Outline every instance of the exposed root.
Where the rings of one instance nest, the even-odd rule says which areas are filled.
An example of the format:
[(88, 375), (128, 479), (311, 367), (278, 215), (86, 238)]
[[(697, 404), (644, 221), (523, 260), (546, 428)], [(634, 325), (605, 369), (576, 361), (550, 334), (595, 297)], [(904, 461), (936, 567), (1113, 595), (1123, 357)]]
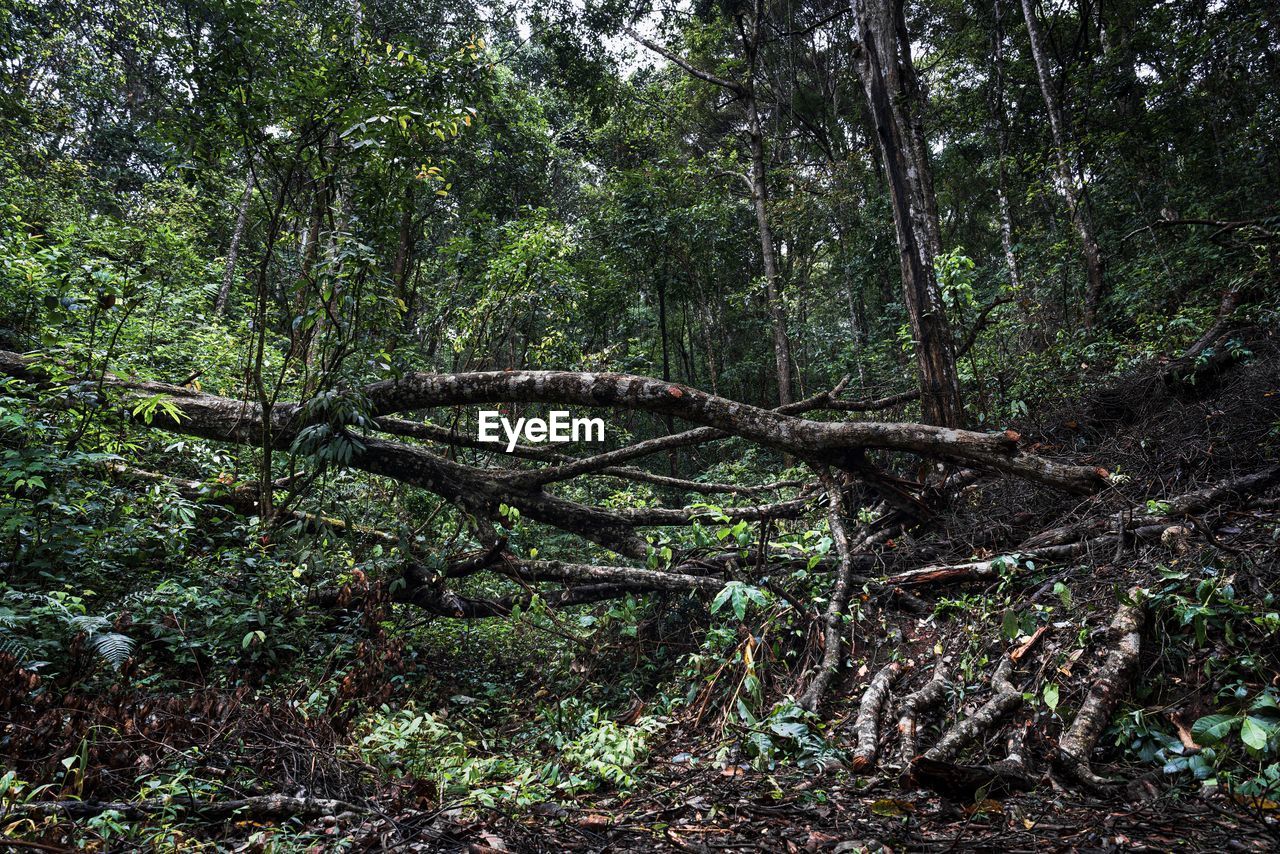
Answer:
[[(1009, 682), (1013, 669), (1013, 661), (1007, 656), (1002, 656), (1001, 662), (992, 678), (993, 696), (972, 715), (952, 726), (922, 758), (935, 762), (948, 762), (953, 759), (969, 744), (976, 740), (1023, 704), (1023, 695)], [(914, 762), (913, 772), (919, 762)]]
[(1107, 786), (1108, 782), (1090, 770), (1090, 756), (1108, 722), (1114, 705), (1125, 691), (1141, 651), (1141, 633), (1146, 615), (1140, 606), (1132, 603), (1138, 591), (1134, 588), (1129, 591), (1129, 601), (1119, 607), (1112, 621), (1109, 633), (1116, 643), (1103, 664), (1094, 674), (1090, 691), (1074, 720), (1059, 740), (1059, 763), (1062, 770), (1080, 782), (1097, 787)]
[(842, 637), (843, 615), (851, 592), (854, 561), (852, 545), (846, 520), (842, 487), (825, 466), (817, 470), (828, 495), (828, 518), (840, 565), (824, 618), (824, 645), (823, 656), (816, 673), (797, 704), (812, 712), (818, 708), (829, 685), (842, 660), (843, 641)]
[(908, 769), (916, 755), (919, 719), (923, 713), (941, 704), (946, 695), (948, 684), (948, 672), (945, 664), (938, 662), (931, 678), (921, 688), (909, 695), (902, 701), (898, 723), (898, 730), (900, 734), (900, 745), (897, 765), (899, 769)]
[(878, 752), (880, 721), (884, 707), (888, 699), (890, 687), (902, 672), (902, 665), (897, 662), (892, 662), (881, 669), (875, 676), (864, 692), (854, 727), (857, 737), (857, 745), (851, 764), (851, 769), (856, 772), (868, 771), (874, 768)]

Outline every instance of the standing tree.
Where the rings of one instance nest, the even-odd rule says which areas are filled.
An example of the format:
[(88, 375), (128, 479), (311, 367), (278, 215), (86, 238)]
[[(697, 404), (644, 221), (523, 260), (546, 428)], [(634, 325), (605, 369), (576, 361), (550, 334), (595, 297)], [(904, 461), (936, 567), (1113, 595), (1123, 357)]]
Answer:
[(1080, 240), (1085, 261), (1088, 283), (1085, 302), (1084, 323), (1086, 327), (1092, 326), (1095, 321), (1104, 286), (1103, 261), (1085, 196), (1085, 189), (1079, 181), (1069, 158), (1065, 125), (1061, 104), (1058, 100), (1049, 65), (1044, 35), (1034, 9), (1033, 0), (1021, 0), (1026, 22), (1031, 50), (1048, 116), (1052, 138), (1056, 171), (1055, 187), (1065, 203)]
[(777, 260), (775, 240), (768, 213), (768, 167), (763, 126), (755, 81), (759, 63), (765, 12), (763, 0), (757, 0), (748, 7), (744, 5), (733, 13), (733, 24), (746, 68), (741, 79), (730, 79), (705, 71), (682, 57), (633, 31), (627, 31), (634, 40), (667, 59), (693, 77), (728, 91), (741, 103), (745, 121), (744, 133), (749, 154), (749, 171), (743, 178), (749, 190), (757, 225), (767, 306), (772, 334), (779, 404), (785, 406), (793, 401), (791, 374), (791, 349)]
[(899, 250), (904, 299), (915, 341), (921, 392), (922, 416), (927, 423), (953, 427), (962, 425), (964, 418), (953, 342), (934, 268), (934, 259), (941, 249), (937, 207), (923, 126), (924, 99), (913, 63), (901, 4), (892, 0), (852, 0), (855, 57), (881, 156), (893, 212)]

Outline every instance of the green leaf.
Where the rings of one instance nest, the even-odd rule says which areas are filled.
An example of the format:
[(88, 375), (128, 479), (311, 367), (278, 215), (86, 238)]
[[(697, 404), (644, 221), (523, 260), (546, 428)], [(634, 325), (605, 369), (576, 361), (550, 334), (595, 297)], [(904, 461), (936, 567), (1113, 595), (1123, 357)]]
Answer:
[(1222, 714), (1216, 714), (1200, 718), (1192, 725), (1192, 735), (1198, 743), (1207, 746), (1211, 746), (1219, 743), (1224, 740), (1231, 731), (1239, 723), (1240, 717)]
[(733, 582), (725, 585), (713, 600), (711, 610), (713, 614), (718, 612), (729, 600), (733, 593)]
[(1043, 694), (1044, 701), (1051, 712), (1056, 712), (1059, 700), (1060, 689), (1054, 682), (1044, 685)]
[(1267, 710), (1276, 711), (1280, 711), (1280, 706), (1275, 697), (1267, 693), (1261, 693), (1255, 699), (1250, 706), (1250, 710), (1257, 711)]
[(1270, 734), (1271, 729), (1263, 719), (1252, 716), (1248, 716), (1243, 719), (1240, 734), (1242, 741), (1249, 747), (1256, 751), (1263, 751), (1266, 747)]

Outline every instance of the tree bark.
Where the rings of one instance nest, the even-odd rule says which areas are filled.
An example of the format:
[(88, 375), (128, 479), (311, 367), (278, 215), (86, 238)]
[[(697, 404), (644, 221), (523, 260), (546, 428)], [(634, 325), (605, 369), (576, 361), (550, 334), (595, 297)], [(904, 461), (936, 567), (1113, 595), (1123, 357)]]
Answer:
[(1021, 0), (1033, 58), (1041, 91), (1049, 117), (1056, 169), (1055, 187), (1066, 205), (1081, 242), (1088, 282), (1083, 319), (1085, 327), (1091, 327), (1095, 322), (1104, 288), (1103, 258), (1088, 209), (1084, 186), (1077, 179), (1069, 155), (1064, 117), (1055, 90), (1043, 33), (1034, 8), (1034, 0)]
[[(717, 438), (717, 430), (791, 454), (824, 461), (860, 476), (866, 471), (860, 452), (868, 447), (908, 452), (934, 459), (961, 461), (1074, 492), (1092, 493), (1106, 484), (1106, 470), (1061, 463), (1019, 450), (1016, 432), (982, 433), (913, 423), (813, 421), (724, 399), (684, 386), (635, 375), (545, 371), (500, 371), (459, 374), (413, 374), (363, 387), (374, 416), (436, 407), (490, 403), (554, 403), (636, 410), (675, 417), (712, 428), (704, 438)], [(134, 382), (107, 375), (102, 384), (131, 391), (167, 395), (181, 417), (177, 420), (161, 410), (154, 414), (154, 427), (222, 441), (262, 446), (263, 429), (270, 430), (271, 447), (288, 448), (305, 425), (299, 403), (274, 403), (265, 424), (258, 404), (200, 393), (184, 387), (160, 383)], [(365, 450), (354, 457), (354, 466), (408, 482), (407, 477), (438, 483), (446, 497), (464, 496), (475, 490), (493, 500), (514, 492), (517, 499), (550, 508), (545, 502), (574, 504), (529, 490), (516, 490), (491, 473), (438, 458), (425, 450), (370, 437), (359, 439)], [(23, 355), (0, 350), (0, 373), (23, 377), (35, 374)], [(651, 447), (669, 439), (685, 442), (699, 430), (651, 441)], [(617, 515), (595, 510), (615, 522)]]
[(923, 420), (933, 425), (959, 427), (964, 419), (952, 338), (934, 268), (934, 257), (940, 250), (940, 234), (926, 141), (923, 132), (923, 99), (913, 65), (901, 5), (891, 0), (852, 0), (856, 61), (881, 155), (892, 206), (899, 249), (904, 299), (913, 332), (920, 383)]
[(823, 619), (823, 654), (817, 670), (797, 704), (811, 712), (817, 710), (831, 681), (843, 662), (843, 634), (844, 612), (852, 592), (854, 560), (853, 548), (847, 524), (842, 486), (826, 467), (820, 467), (818, 473), (827, 492), (829, 528), (840, 562)]
[(752, 201), (757, 223), (767, 301), (774, 347), (779, 406), (785, 406), (793, 401), (790, 366), (791, 355), (785, 306), (782, 297), (775, 250), (774, 238), (767, 213), (768, 197), (766, 164), (762, 129), (753, 90), (748, 86), (748, 111), (749, 115), (748, 134), (751, 156), (750, 181)]
[[(1145, 613), (1141, 605), (1134, 602), (1121, 604), (1112, 620), (1110, 631), (1115, 643), (1102, 666), (1095, 671), (1091, 680), (1092, 686), (1076, 717), (1059, 740), (1059, 765), (1083, 783), (1100, 786), (1107, 782), (1090, 771), (1091, 754), (1108, 722), (1116, 703), (1127, 690), (1141, 652), (1141, 635), (1145, 620)], [(1130, 600), (1136, 600), (1140, 593), (1139, 588), (1131, 588), (1128, 593)]]
[[(997, 195), (1002, 247), (1011, 288), (1021, 298), (1025, 296), (1021, 292), (1023, 285), (1014, 248), (1014, 232), (1012, 214), (1007, 188), (1008, 132), (1008, 117), (1005, 105), (1005, 77), (1003, 13), (1003, 0), (994, 0), (995, 26), (993, 36), (993, 81), (992, 108), (997, 134)], [(1033, 295), (1027, 294), (1025, 298), (1030, 301)]]
[(225, 314), (234, 280), (241, 245), (246, 228), (249, 209), (251, 204), (254, 181), (254, 171), (251, 163), (246, 174), (245, 186), (228, 248), (222, 283), (215, 302), (214, 312), (217, 316)]

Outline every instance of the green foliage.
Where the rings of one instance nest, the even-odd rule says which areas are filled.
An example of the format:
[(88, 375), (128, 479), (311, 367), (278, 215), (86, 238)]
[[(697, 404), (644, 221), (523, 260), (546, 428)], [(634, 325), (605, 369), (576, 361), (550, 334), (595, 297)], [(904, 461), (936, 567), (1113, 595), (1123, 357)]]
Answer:
[(745, 619), (749, 604), (755, 604), (763, 608), (768, 605), (768, 600), (764, 592), (758, 588), (738, 581), (729, 581), (712, 601), (711, 610), (714, 615), (727, 605), (737, 619), (741, 621)]
[(774, 770), (781, 762), (793, 762), (800, 767), (825, 767), (843, 760), (843, 753), (823, 736), (820, 718), (796, 705), (792, 698), (787, 697), (775, 705), (768, 714), (757, 720), (749, 718), (745, 723), (745, 737), (743, 742), (753, 767), (762, 771)]
[(1200, 749), (1191, 749), (1163, 727), (1163, 722), (1137, 711), (1117, 724), (1117, 741), (1145, 762), (1159, 763), (1167, 775), (1187, 774), (1209, 787), (1219, 787), (1237, 797), (1271, 797), (1280, 778), (1280, 704), (1273, 688), (1256, 688), (1267, 672), (1256, 650), (1269, 647), (1280, 628), (1280, 618), (1265, 609), (1272, 603), (1268, 594), (1261, 610), (1238, 601), (1228, 575), (1210, 566), (1197, 573), (1165, 569), (1162, 585), (1144, 594), (1161, 621), (1160, 628), (1168, 639), (1165, 655), (1178, 658), (1193, 650), (1224, 647), (1230, 654), (1209, 656), (1202, 665), (1202, 677), (1226, 682), (1216, 699), (1221, 710), (1198, 718), (1190, 725), (1190, 735)]
[(14, 655), (23, 666), (35, 670), (48, 665), (50, 660), (71, 655), (77, 642), (88, 648), (116, 671), (133, 655), (136, 641), (127, 635), (110, 629), (113, 624), (112, 617), (89, 614), (83, 597), (59, 591), (48, 593), (23, 593), (9, 588), (0, 581), (0, 650)]
[[(439, 802), (524, 806), (558, 797), (604, 788), (625, 790), (636, 784), (635, 773), (648, 757), (650, 739), (665, 727), (660, 720), (644, 715), (629, 726), (619, 726), (600, 710), (569, 699), (554, 711), (547, 709), (504, 746), (465, 724), (451, 724), (440, 716), (418, 711), (411, 706), (394, 711), (385, 706), (357, 728), (361, 757), (388, 772), (409, 773), (433, 783)], [(548, 760), (521, 746), (540, 743), (551, 749)], [(455, 697), (455, 701), (475, 702), (470, 698)]]

